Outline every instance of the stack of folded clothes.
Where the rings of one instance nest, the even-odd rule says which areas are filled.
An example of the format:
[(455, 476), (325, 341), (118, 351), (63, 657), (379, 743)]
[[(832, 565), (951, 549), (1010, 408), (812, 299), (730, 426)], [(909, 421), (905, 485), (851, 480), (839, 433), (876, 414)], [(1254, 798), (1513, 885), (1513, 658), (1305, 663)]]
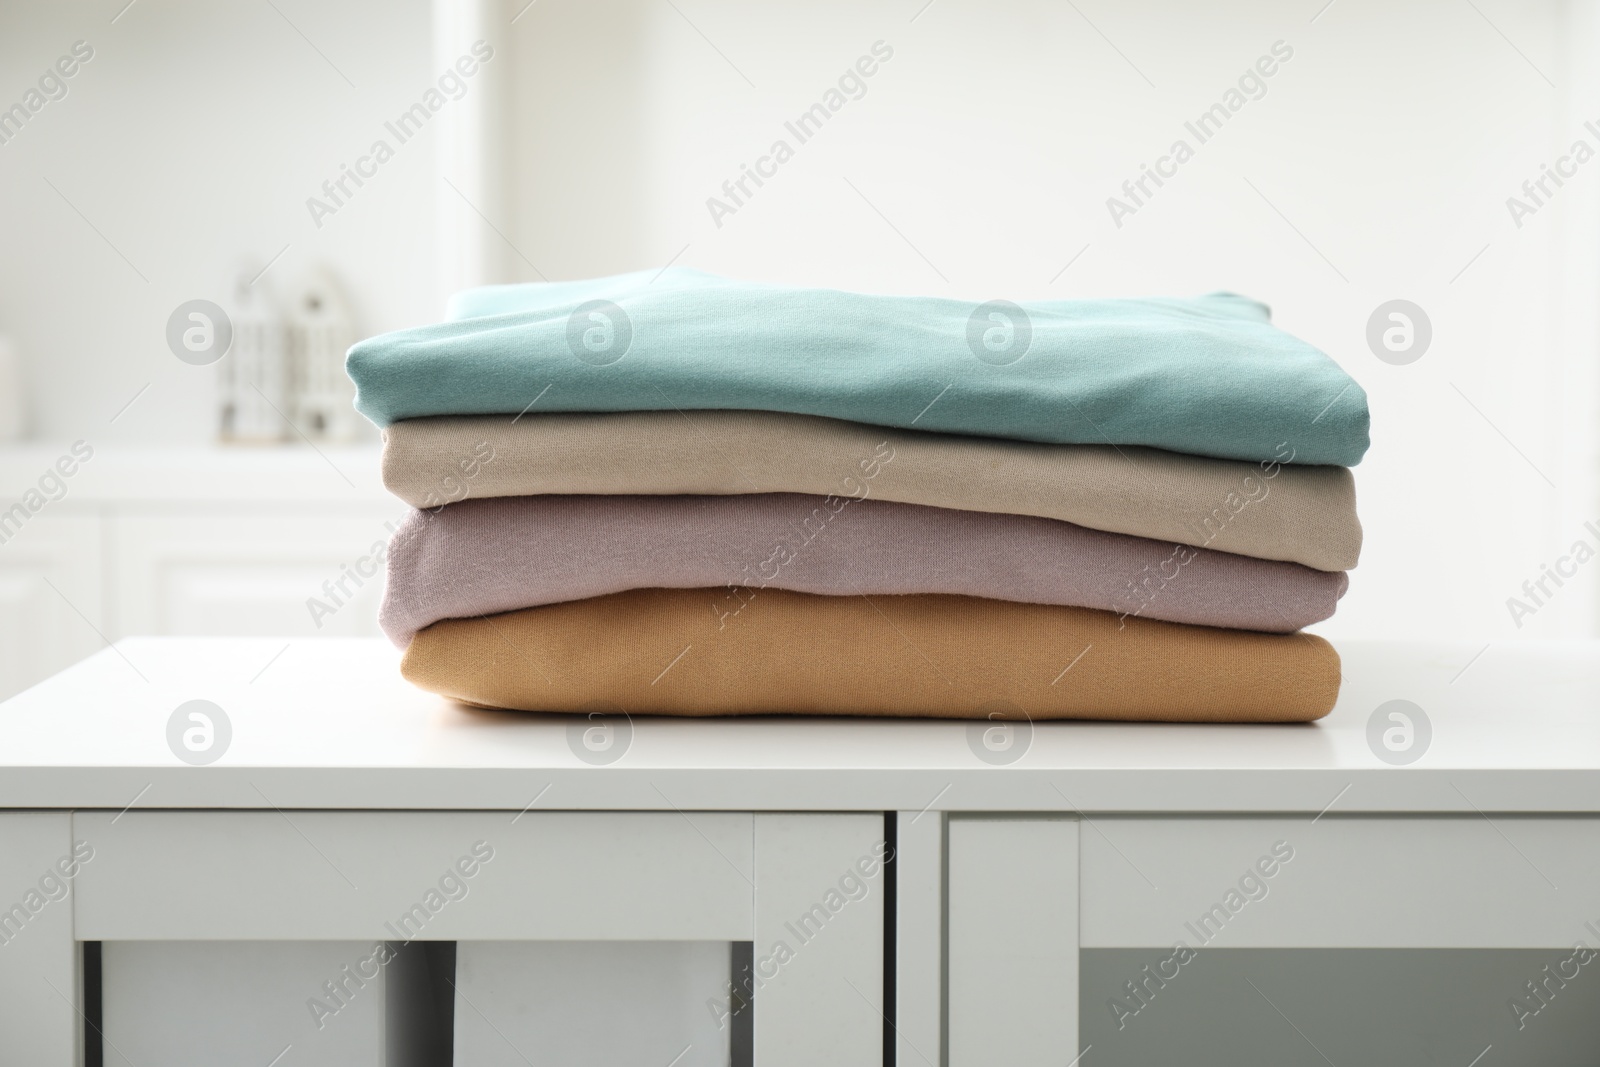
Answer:
[(384, 428), (384, 482), (416, 508), (393, 537), (382, 621), (415, 685), (474, 705), (511, 709), (705, 715), (789, 713), (986, 718), (1001, 708), (1033, 719), (1303, 721), (1330, 711), (1341, 681), (1338, 654), (1322, 639), (1298, 631), (1333, 614), (1362, 540), (1349, 469), (1367, 449), (1368, 415), (1363, 390), (1325, 355), (1271, 325), (1265, 306), (1239, 296), (982, 304), (759, 285), (673, 269), (586, 282), (489, 287), (457, 296), (445, 322), (364, 340), (348, 354), (360, 410)]

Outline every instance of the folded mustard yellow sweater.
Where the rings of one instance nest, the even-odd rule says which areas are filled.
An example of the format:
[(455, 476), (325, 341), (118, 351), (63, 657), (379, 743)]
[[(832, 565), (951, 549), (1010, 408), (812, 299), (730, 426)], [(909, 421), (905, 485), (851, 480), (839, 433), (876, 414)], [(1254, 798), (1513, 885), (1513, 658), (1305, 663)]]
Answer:
[(1362, 537), (1351, 474), (1343, 467), (1290, 465), (1294, 450), (1286, 446), (1279, 463), (1222, 460), (1132, 446), (1058, 445), (892, 429), (807, 415), (728, 410), (432, 417), (398, 421), (384, 430), (383, 477), (390, 490), (420, 509), (471, 498), (549, 494), (705, 494), (798, 493), (930, 505), (949, 509), (1053, 518), (1093, 529), (1340, 572), (1356, 566)]
[(1305, 634), (1274, 635), (1176, 624), (1081, 608), (1029, 604), (951, 595), (824, 596), (773, 589), (642, 589), (494, 615), (439, 621), (416, 634), (403, 658), (403, 676), (426, 690), (485, 707), (556, 712), (606, 711), (689, 716), (790, 713), (908, 717), (1144, 720), (1206, 722), (1285, 722), (1317, 719), (1332, 709), (1340, 684), (1340, 658), (1327, 641)]

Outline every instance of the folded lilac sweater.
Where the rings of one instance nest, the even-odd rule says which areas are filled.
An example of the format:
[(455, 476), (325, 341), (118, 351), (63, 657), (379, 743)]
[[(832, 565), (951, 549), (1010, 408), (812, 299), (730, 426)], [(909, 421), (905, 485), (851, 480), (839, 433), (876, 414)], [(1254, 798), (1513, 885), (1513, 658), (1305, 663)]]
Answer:
[(441, 619), (481, 616), (641, 588), (719, 588), (707, 597), (707, 610), (725, 624), (765, 586), (823, 595), (944, 593), (1039, 604), (1095, 608), (1125, 615), (1228, 628), (1288, 632), (1331, 616), (1348, 583), (1345, 574), (1095, 530), (1045, 518), (966, 511), (845, 496), (751, 494), (734, 496), (549, 495), (471, 499), (407, 516), (395, 534), (388, 553), (388, 583), (379, 623), (396, 646), (405, 647), (417, 631)]

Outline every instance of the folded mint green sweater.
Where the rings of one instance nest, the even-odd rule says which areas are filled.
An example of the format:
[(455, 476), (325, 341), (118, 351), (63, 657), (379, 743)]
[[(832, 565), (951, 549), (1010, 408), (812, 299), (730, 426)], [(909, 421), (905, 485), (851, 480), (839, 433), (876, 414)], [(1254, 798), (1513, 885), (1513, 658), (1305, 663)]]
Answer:
[(930, 297), (879, 296), (735, 281), (676, 267), (591, 281), (486, 287), (454, 298), (449, 321), (380, 335), (352, 346), (346, 364), (358, 388), (356, 407), (380, 426), (418, 416), (691, 409), (742, 409), (810, 414), (884, 426), (1065, 444), (1143, 445), (1222, 458), (1351, 466), (1368, 448), (1368, 413), (1364, 391), (1330, 357), (1271, 325), (1265, 305), (1224, 293), (1192, 299), (1049, 300), (1007, 305)]

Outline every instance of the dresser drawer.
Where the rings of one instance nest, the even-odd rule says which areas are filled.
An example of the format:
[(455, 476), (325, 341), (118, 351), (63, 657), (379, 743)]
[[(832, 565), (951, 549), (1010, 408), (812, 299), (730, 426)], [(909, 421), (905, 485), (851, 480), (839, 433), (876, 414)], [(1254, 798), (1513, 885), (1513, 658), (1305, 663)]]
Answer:
[(231, 812), (131, 812), (75, 814), (73, 831), (96, 851), (80, 878), (73, 907), (79, 940), (249, 939), (506, 940), (748, 940), (752, 937), (753, 817), (745, 813), (467, 812), (463, 813)]
[(1238, 948), (1518, 948), (1571, 946), (1580, 937), (1596, 943), (1585, 923), (1600, 923), (1600, 819), (1585, 817), (1464, 816), (1324, 817), (1276, 818), (1097, 818), (1082, 834), (1082, 945), (1087, 948), (1190, 945)]

